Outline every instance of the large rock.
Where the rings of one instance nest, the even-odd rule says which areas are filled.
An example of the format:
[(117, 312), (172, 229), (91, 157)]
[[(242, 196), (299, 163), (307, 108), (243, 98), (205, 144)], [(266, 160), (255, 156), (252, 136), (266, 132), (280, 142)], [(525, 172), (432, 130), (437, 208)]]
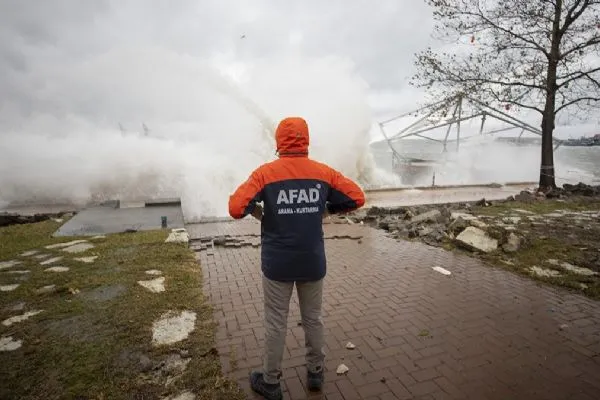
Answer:
[(535, 201), (536, 199), (535, 195), (527, 191), (522, 191), (517, 195), (513, 197), (516, 201), (528, 203)]
[(468, 227), (456, 237), (457, 242), (461, 245), (471, 250), (479, 251), (487, 253), (494, 251), (498, 248), (498, 241), (488, 236), (486, 232), (480, 229), (473, 227)]
[(461, 217), (458, 217), (450, 224), (448, 228), (450, 232), (454, 233), (455, 235), (461, 232), (470, 226), (470, 222)]
[(566, 193), (570, 195), (591, 196), (595, 196), (600, 195), (600, 186), (593, 186), (584, 184), (580, 182), (576, 185), (566, 184), (563, 185), (563, 188)]
[(434, 209), (415, 216), (410, 220), (411, 225), (412, 224), (416, 224), (424, 222), (437, 222), (442, 216), (442, 214), (440, 210)]
[(389, 217), (386, 217), (378, 222), (377, 227), (380, 229), (388, 231), (394, 230), (395, 224), (396, 226), (396, 221)]
[(487, 224), (484, 222), (477, 219), (475, 219), (469, 221), (470, 225), (472, 226), (483, 230), (488, 228), (488, 224)]
[(389, 212), (385, 209), (380, 207), (374, 206), (367, 210), (367, 216), (381, 216), (389, 214)]
[(464, 220), (468, 221), (477, 219), (477, 217), (472, 214), (468, 213), (460, 212), (452, 212), (450, 216), (451, 221), (452, 220), (456, 220), (460, 218), (461, 218)]

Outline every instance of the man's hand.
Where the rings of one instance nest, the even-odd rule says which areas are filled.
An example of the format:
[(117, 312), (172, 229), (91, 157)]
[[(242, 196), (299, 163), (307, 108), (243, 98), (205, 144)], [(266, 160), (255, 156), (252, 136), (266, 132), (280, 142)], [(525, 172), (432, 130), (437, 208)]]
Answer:
[(325, 219), (329, 217), (330, 215), (330, 214), (327, 208), (325, 206), (325, 209), (322, 216), (322, 219)]
[(263, 209), (261, 205), (259, 204), (255, 204), (254, 211), (253, 209), (252, 216), (261, 222), (263, 215)]

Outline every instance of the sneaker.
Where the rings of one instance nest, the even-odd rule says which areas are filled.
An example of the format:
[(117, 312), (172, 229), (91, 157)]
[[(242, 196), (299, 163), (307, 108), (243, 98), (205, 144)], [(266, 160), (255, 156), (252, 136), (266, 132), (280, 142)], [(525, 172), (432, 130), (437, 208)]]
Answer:
[(267, 400), (282, 400), (283, 396), (280, 384), (269, 384), (264, 381), (264, 377), (263, 373), (257, 372), (252, 372), (250, 376), (250, 382), (252, 390), (262, 396)]
[(308, 371), (307, 376), (307, 384), (309, 391), (320, 391), (322, 388), (324, 377), (324, 373), (322, 367), (318, 372), (314, 373)]

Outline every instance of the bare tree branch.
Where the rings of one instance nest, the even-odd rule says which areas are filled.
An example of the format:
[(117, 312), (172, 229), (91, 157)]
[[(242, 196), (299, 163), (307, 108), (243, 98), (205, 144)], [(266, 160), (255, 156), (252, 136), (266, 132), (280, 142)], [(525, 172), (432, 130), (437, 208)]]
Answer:
[(585, 50), (586, 48), (594, 46), (600, 44), (600, 34), (582, 43), (577, 44), (577, 45), (566, 51), (560, 55), (560, 59), (563, 59), (576, 52)]
[(570, 74), (566, 77), (561, 77), (560, 79), (569, 78), (564, 81), (558, 85), (558, 88), (566, 87), (572, 82), (580, 79), (585, 77), (597, 84), (600, 89), (600, 84), (590, 75), (594, 73), (600, 72), (600, 67), (596, 67), (588, 71), (578, 71)]
[(557, 113), (562, 110), (573, 105), (584, 101), (595, 102), (600, 102), (600, 97), (581, 97), (576, 99), (575, 99), (568, 102), (562, 105), (556, 109), (556, 113)]
[[(560, 30), (561, 37), (565, 33), (574, 22), (580, 17), (589, 5), (590, 0), (576, 0), (572, 7), (568, 10), (564, 25)], [(580, 9), (576, 11), (577, 7), (583, 2)]]
[(550, 57), (550, 53), (543, 47), (537, 42), (527, 38), (523, 34), (518, 34), (509, 29), (502, 27), (498, 24), (495, 23), (488, 18), (484, 16), (479, 3), (478, 1), (478, 7), (479, 15), (475, 14), (485, 22), (488, 26), (503, 32), (518, 40), (520, 40), (531, 45), (536, 49), (546, 55), (546, 57)]

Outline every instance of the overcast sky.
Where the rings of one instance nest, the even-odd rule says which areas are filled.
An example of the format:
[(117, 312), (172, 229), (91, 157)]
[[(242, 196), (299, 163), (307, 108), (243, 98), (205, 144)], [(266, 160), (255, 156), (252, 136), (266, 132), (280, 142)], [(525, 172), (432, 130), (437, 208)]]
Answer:
[[(158, 124), (159, 116), (168, 121), (185, 121), (193, 114), (200, 119), (209, 110), (198, 98), (198, 87), (211, 84), (212, 77), (201, 69), (211, 66), (242, 82), (255, 67), (278, 64), (283, 59), (296, 59), (300, 63), (336, 57), (335, 68), (339, 68), (340, 60), (349, 63), (353, 72), (368, 85), (367, 96), (375, 121), (411, 109), (421, 93), (408, 86), (416, 53), (435, 43), (431, 39), (433, 24), (431, 9), (422, 0), (285, 0), (178, 0), (174, 1), (142, 0), (28, 0), (22, 1), (0, 0), (0, 130), (14, 132), (45, 129), (51, 132), (53, 128), (79, 124), (117, 127), (118, 122), (137, 124), (143, 120)], [(290, 69), (287, 77), (281, 66), (277, 72), (280, 79), (294, 79), (296, 73)], [(306, 98), (319, 96), (318, 90), (292, 94)], [(254, 79), (254, 90), (261, 91), (255, 84), (269, 85), (269, 79)], [(182, 102), (176, 108), (173, 101)]]
[[(120, 80), (137, 79), (139, 65), (132, 60), (141, 49), (146, 52), (146, 65), (160, 64), (153, 57), (164, 59), (210, 62), (234, 75), (254, 63), (267, 62), (283, 57), (292, 51), (312, 60), (336, 55), (354, 63), (355, 72), (369, 85), (369, 102), (377, 115), (403, 109), (412, 102), (415, 92), (407, 86), (415, 53), (429, 45), (432, 25), (431, 11), (422, 1), (414, 0), (296, 0), (292, 1), (258, 0), (250, 2), (242, 0), (188, 0), (166, 1), (131, 0), (54, 0), (0, 1), (0, 128), (16, 129), (33, 116), (47, 115), (60, 119), (72, 114), (95, 121), (123, 119), (130, 106), (122, 103), (115, 107), (120, 100), (107, 101), (106, 85), (114, 82), (113, 97), (121, 97), (126, 87)], [(144, 72), (148, 85), (152, 84), (152, 73)]]

